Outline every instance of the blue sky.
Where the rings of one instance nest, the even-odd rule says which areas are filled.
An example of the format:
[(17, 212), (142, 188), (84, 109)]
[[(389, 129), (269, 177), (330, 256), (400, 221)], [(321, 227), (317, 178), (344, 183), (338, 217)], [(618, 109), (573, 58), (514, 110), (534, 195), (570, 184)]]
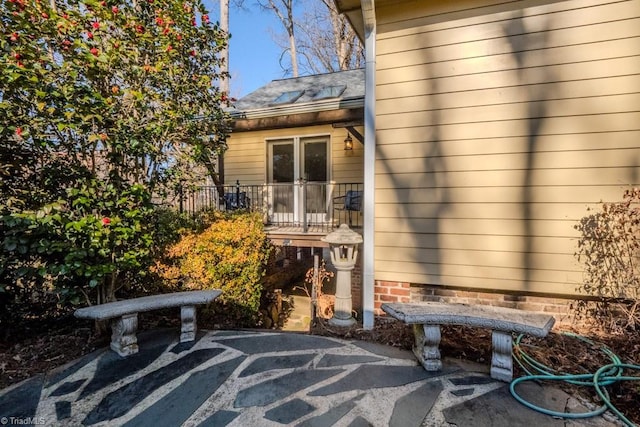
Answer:
[[(245, 4), (246, 10), (239, 10), (232, 5), (230, 12), (230, 31), (232, 36), (230, 43), (231, 96), (239, 98), (259, 88), (272, 80), (284, 77), (284, 72), (278, 63), (281, 53), (280, 49), (273, 40), (271, 35), (274, 31), (278, 33), (282, 32), (281, 25), (273, 13), (262, 10), (250, 1)], [(205, 5), (209, 11), (212, 20), (217, 20), (219, 16), (219, 2), (215, 0), (204, 0)]]

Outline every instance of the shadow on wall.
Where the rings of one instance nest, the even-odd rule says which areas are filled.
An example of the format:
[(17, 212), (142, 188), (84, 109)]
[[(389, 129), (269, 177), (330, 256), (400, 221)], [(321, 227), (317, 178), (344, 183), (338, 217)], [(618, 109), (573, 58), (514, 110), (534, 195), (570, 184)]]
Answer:
[[(623, 120), (606, 113), (631, 112), (634, 107), (611, 107), (617, 98), (602, 99), (608, 95), (618, 95), (621, 80), (605, 81), (610, 75), (599, 53), (587, 54), (579, 47), (566, 44), (589, 29), (574, 30), (569, 18), (582, 22), (581, 12), (566, 10), (554, 3), (554, 7), (537, 10), (517, 9), (510, 3), (494, 15), (479, 16), (484, 23), (476, 27), (464, 19), (447, 27), (461, 36), (460, 44), (442, 44), (446, 35), (428, 26), (423, 31), (397, 37), (407, 41), (407, 50), (400, 53), (392, 46), (383, 45), (383, 52), (395, 54), (380, 70), (386, 84), (415, 91), (405, 96), (422, 105), (411, 104), (404, 118), (392, 102), (403, 101), (390, 90), (380, 104), (386, 106), (389, 125), (380, 132), (382, 139), (391, 129), (397, 138), (396, 145), (380, 140), (377, 166), (386, 181), (384, 187), (399, 190), (396, 198), (384, 201), (395, 206), (377, 205), (385, 211), (398, 216), (394, 223), (406, 228), (407, 247), (417, 249), (404, 258), (435, 285), (456, 263), (472, 271), (469, 275), (486, 277), (487, 284), (493, 279), (511, 280), (524, 291), (534, 291), (533, 284), (563, 282), (563, 273), (572, 280), (579, 272), (564, 262), (571, 254), (563, 248), (554, 250), (557, 241), (574, 236), (575, 203), (599, 197), (621, 178), (618, 169), (613, 178), (602, 176), (604, 167), (613, 170), (620, 164), (615, 157), (631, 145), (619, 137), (626, 145), (604, 150), (598, 134), (621, 130)], [(496, 225), (496, 230), (462, 231), (469, 242), (478, 234), (473, 248), (485, 252), (484, 242), (493, 253), (483, 256), (472, 250), (455, 251), (470, 247), (462, 238), (450, 245), (450, 239), (458, 239), (450, 228), (459, 224), (462, 229), (485, 224)], [(623, 163), (629, 174), (625, 182), (637, 182), (638, 171), (629, 166), (637, 161), (626, 158)], [(401, 77), (403, 70), (391, 60), (406, 61), (408, 55), (421, 55), (408, 59), (406, 83)], [(399, 246), (391, 238), (384, 259), (394, 259), (393, 246)], [(565, 257), (552, 266), (543, 264), (554, 257), (554, 251)], [(473, 204), (497, 209), (473, 214)], [(482, 184), (464, 180), (468, 177), (480, 177)], [(398, 117), (408, 130), (391, 121)], [(479, 166), (473, 162), (483, 162), (482, 154), (489, 163)], [(377, 217), (388, 225), (393, 219)], [(410, 134), (413, 145), (403, 143)], [(475, 9), (472, 14), (495, 9)], [(597, 62), (594, 72), (587, 62)], [(392, 33), (384, 42), (395, 41)], [(412, 166), (403, 170), (403, 161)], [(598, 187), (590, 197), (590, 187)], [(574, 186), (581, 192), (573, 196)], [(591, 91), (589, 85), (600, 85)]]
[[(550, 20), (544, 23), (542, 28), (531, 29), (526, 27), (521, 10), (517, 11), (503, 28), (505, 39), (510, 47), (516, 66), (515, 73), (523, 94), (526, 112), (525, 135), (515, 135), (513, 131), (488, 137), (501, 137), (524, 138), (526, 142), (524, 171), (521, 185), (522, 191), (519, 200), (508, 200), (522, 205), (522, 260), (519, 266), (522, 272), (521, 279), (525, 290), (531, 288), (532, 252), (533, 248), (532, 237), (536, 234), (531, 221), (535, 219), (532, 211), (534, 178), (539, 137), (547, 115), (547, 103), (554, 86), (546, 83), (554, 81), (554, 76), (548, 67), (531, 67), (531, 63), (538, 62), (548, 44), (548, 30), (551, 25)], [(465, 201), (453, 200), (450, 188), (449, 167), (447, 163), (447, 137), (444, 130), (450, 125), (444, 116), (447, 112), (440, 103), (440, 75), (427, 75), (421, 80), (424, 87), (419, 89), (420, 93), (436, 95), (428, 97), (424, 106), (425, 118), (421, 124), (426, 130), (421, 142), (427, 147), (425, 151), (413, 153), (416, 158), (421, 158), (423, 162), (424, 179), (419, 187), (408, 185), (401, 171), (392, 171), (384, 162), (380, 162), (392, 181), (395, 189), (425, 192), (418, 199), (429, 201), (429, 208), (420, 210), (421, 223), (409, 232), (421, 236), (423, 244), (416, 249), (427, 249), (430, 256), (427, 263), (417, 250), (409, 261), (422, 264), (431, 278), (431, 284), (441, 284), (442, 264), (443, 260), (441, 235), (445, 213), (456, 203)], [(401, 211), (398, 217), (407, 219), (409, 224), (414, 213), (412, 200), (400, 200), (398, 206)], [(435, 69), (442, 61), (435, 57), (431, 48), (421, 50), (423, 56), (421, 64), (437, 64), (430, 68)], [(424, 32), (421, 41), (422, 46), (433, 46)], [(544, 84), (530, 84), (537, 81)]]
[[(411, 258), (407, 258), (406, 262), (422, 264), (426, 274), (430, 277), (430, 282), (436, 284), (440, 283), (441, 267), (441, 218), (449, 206), (450, 198), (447, 180), (447, 167), (443, 151), (441, 133), (442, 109), (438, 102), (438, 97), (431, 97), (424, 109), (426, 114), (425, 122), (420, 125), (426, 130), (419, 141), (410, 141), (416, 143), (425, 143), (428, 148), (424, 151), (412, 153), (412, 158), (421, 158), (423, 163), (423, 178), (419, 187), (405, 179), (403, 171), (391, 170), (385, 162), (379, 162), (392, 182), (392, 187), (396, 190), (408, 190), (407, 200), (397, 200), (397, 205), (401, 211), (397, 216), (406, 224), (415, 223), (415, 204), (428, 203), (429, 208), (420, 210), (420, 229), (415, 224), (409, 232), (414, 238), (415, 251), (411, 251)], [(438, 79), (426, 75), (422, 81), (424, 87), (420, 89), (418, 93), (431, 94), (439, 93)], [(428, 64), (434, 62), (429, 49), (423, 49), (424, 55), (424, 63)], [(425, 250), (429, 253), (428, 261), (419, 255)], [(427, 39), (425, 46), (430, 45)], [(422, 192), (416, 196), (414, 192)]]
[(513, 17), (504, 28), (504, 33), (510, 46), (517, 65), (518, 78), (527, 103), (527, 116), (526, 155), (525, 170), (522, 185), (522, 195), (521, 202), (522, 206), (523, 236), (524, 240), (522, 265), (524, 269), (523, 284), (525, 290), (530, 290), (531, 286), (532, 256), (533, 246), (532, 242), (535, 231), (532, 225), (533, 216), (532, 209), (534, 199), (532, 193), (536, 163), (537, 144), (547, 111), (547, 103), (552, 87), (548, 84), (528, 84), (532, 81), (539, 82), (549, 82), (554, 81), (554, 77), (548, 67), (527, 68), (528, 63), (534, 61), (545, 52), (544, 48), (548, 46), (548, 31), (551, 26), (548, 20), (544, 22), (543, 27), (532, 31), (526, 28), (521, 9)]

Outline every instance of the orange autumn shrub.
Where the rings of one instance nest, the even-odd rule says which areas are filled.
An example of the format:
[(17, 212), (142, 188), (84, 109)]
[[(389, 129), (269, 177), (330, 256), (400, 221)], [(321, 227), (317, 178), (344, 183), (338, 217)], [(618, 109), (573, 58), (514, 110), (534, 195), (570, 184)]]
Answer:
[(271, 247), (264, 231), (261, 216), (254, 213), (233, 214), (215, 213), (212, 224), (201, 232), (194, 232), (186, 234), (175, 244), (170, 247), (162, 260), (156, 263), (154, 270), (169, 286), (183, 290), (222, 289), (222, 294), (219, 299), (231, 316), (250, 317), (258, 313), (260, 298), (263, 287), (262, 282)]

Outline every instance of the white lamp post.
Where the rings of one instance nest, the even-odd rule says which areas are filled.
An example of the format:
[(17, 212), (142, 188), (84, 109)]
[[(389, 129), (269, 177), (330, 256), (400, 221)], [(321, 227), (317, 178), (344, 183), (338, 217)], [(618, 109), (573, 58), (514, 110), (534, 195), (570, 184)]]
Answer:
[(334, 314), (329, 323), (336, 326), (350, 326), (354, 324), (355, 320), (352, 316), (351, 277), (351, 271), (354, 269), (358, 253), (357, 249), (359, 244), (364, 241), (361, 235), (351, 230), (346, 224), (342, 224), (339, 228), (321, 239), (323, 241), (329, 243), (330, 247), (331, 260), (337, 271)]

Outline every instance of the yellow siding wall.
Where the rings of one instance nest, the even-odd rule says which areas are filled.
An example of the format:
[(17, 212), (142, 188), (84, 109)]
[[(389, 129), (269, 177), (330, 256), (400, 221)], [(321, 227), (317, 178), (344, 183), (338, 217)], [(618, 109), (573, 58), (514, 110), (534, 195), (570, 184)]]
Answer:
[(610, 2), (591, 0), (551, 2), (445, 1), (414, 1), (378, 9), (376, 117), (377, 139), (375, 235), (375, 279), (490, 289), (572, 294), (583, 275), (573, 255), (577, 248), (576, 222), (600, 201), (619, 201), (626, 186), (640, 184), (640, 0)]
[[(328, 135), (330, 139), (331, 161), (331, 181), (335, 183), (358, 183), (363, 181), (363, 146), (353, 137), (353, 151), (348, 152), (344, 151), (344, 140), (347, 134), (347, 129), (334, 128), (330, 125), (324, 125), (287, 129), (233, 133), (228, 140), (228, 149), (224, 156), (226, 184), (235, 184), (238, 179), (242, 185), (258, 185), (266, 183), (267, 177), (267, 139), (282, 139), (307, 136)], [(362, 134), (362, 128), (357, 128)]]

